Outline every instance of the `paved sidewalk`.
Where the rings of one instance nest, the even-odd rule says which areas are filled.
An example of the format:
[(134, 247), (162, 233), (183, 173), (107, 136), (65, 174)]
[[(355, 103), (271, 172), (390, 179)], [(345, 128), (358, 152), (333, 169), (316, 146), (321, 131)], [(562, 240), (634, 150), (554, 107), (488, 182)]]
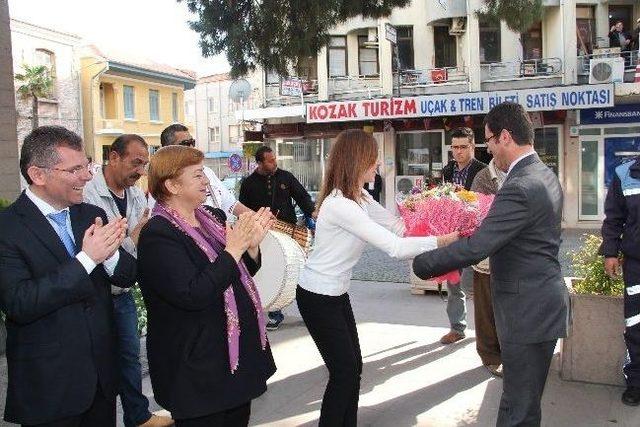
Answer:
[[(501, 390), (501, 380), (493, 377), (483, 368), (476, 354), (472, 318), (469, 322), (468, 338), (451, 346), (442, 346), (438, 340), (448, 329), (444, 304), (437, 295), (411, 295), (407, 284), (353, 281), (350, 293), (358, 326), (364, 362), (358, 425), (387, 427), (420, 426), (494, 426)], [(327, 372), (294, 304), (285, 310), (287, 317), (279, 330), (269, 334), (278, 371), (270, 381), (268, 391), (253, 402), (251, 426), (313, 426), (317, 424), (322, 396), (327, 379)], [(626, 407), (619, 402), (622, 388), (561, 381), (558, 376), (556, 355), (555, 370), (550, 373), (543, 401), (543, 426), (599, 426), (640, 427), (640, 408)], [(149, 377), (144, 378), (144, 392), (152, 396)], [(4, 383), (0, 388), (0, 406), (4, 405)], [(2, 359), (0, 370), (6, 379), (6, 362)], [(474, 309), (470, 300), (469, 313)], [(152, 409), (158, 409), (153, 402)]]

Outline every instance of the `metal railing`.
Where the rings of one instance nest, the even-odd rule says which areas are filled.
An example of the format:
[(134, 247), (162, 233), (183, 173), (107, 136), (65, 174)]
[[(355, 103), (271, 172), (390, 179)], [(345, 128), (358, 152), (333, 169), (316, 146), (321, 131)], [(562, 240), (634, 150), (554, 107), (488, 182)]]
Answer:
[(481, 81), (485, 82), (489, 81), (510, 80), (552, 76), (560, 76), (564, 70), (561, 58), (551, 57), (549, 58), (531, 59), (527, 60), (481, 64)]
[(639, 60), (639, 55), (637, 50), (633, 50), (631, 51), (625, 51), (618, 53), (595, 54), (579, 55), (577, 58), (577, 69), (579, 75), (589, 75), (590, 69), (590, 63), (592, 59), (611, 58), (615, 58), (622, 57), (624, 60), (624, 65), (625, 71), (634, 71)]
[(267, 83), (265, 86), (265, 102), (267, 106), (278, 105), (293, 105), (301, 103), (301, 97), (298, 95), (283, 95), (281, 91), (282, 81), (287, 80), (300, 80), (302, 84), (303, 97), (305, 102), (317, 101), (318, 83), (316, 79), (308, 79), (295, 76), (290, 76), (285, 78), (281, 78), (279, 82), (275, 83)]
[(378, 76), (335, 76), (333, 77), (329, 77), (328, 92), (329, 98), (335, 98), (336, 96), (349, 95), (366, 96), (367, 98), (371, 98), (375, 95), (380, 95), (382, 91), (380, 79)]
[(465, 68), (455, 67), (444, 67), (442, 68), (412, 69), (400, 70), (395, 73), (395, 85), (400, 88), (417, 88), (450, 83), (465, 83), (469, 81), (468, 73)]

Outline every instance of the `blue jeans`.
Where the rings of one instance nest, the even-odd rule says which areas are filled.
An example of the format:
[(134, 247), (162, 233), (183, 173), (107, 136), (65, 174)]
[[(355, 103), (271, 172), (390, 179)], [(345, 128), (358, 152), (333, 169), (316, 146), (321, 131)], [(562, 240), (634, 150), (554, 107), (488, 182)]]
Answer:
[(120, 385), (119, 392), (124, 414), (124, 423), (126, 427), (133, 427), (145, 423), (151, 416), (149, 409), (149, 402), (142, 392), (142, 375), (139, 357), (140, 353), (140, 340), (137, 329), (137, 316), (135, 303), (131, 291), (113, 296), (113, 310), (117, 341), (117, 365)]
[(473, 271), (471, 267), (468, 267), (461, 270), (461, 281), (457, 284), (447, 284), (447, 314), (449, 319), (451, 330), (464, 334), (467, 326), (466, 313), (467, 315), (466, 304), (466, 299), (465, 290), (468, 291), (472, 282), (473, 275)]

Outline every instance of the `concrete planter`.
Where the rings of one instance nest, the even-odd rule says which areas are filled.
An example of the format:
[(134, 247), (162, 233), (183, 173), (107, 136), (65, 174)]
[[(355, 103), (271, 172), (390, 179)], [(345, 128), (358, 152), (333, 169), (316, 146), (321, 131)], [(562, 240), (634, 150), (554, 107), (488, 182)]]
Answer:
[(0, 321), (0, 355), (4, 354), (6, 350), (6, 335), (7, 337), (6, 328), (4, 322), (1, 318)]
[(565, 281), (570, 292), (571, 306), (571, 317), (568, 337), (562, 340), (560, 377), (565, 380), (611, 385), (625, 385), (622, 369), (626, 354), (626, 348), (623, 335), (624, 329), (623, 296), (618, 297), (574, 294), (572, 284), (577, 278), (566, 277)]

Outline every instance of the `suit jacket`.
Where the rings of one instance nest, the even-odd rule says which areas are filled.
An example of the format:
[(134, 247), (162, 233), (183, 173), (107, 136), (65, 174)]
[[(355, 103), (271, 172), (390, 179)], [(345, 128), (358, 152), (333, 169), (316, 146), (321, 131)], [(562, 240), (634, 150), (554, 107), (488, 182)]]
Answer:
[[(469, 190), (477, 173), (484, 168), (488, 166), (487, 165), (474, 158), (469, 165), (469, 168), (466, 181), (465, 180), (464, 189)], [(443, 182), (452, 182), (453, 175), (454, 169), (455, 161), (450, 161), (443, 169)]]
[(560, 242), (563, 193), (558, 180), (554, 173), (534, 154), (521, 160), (513, 169), (498, 192), (486, 219), (471, 237), (462, 239), (446, 247), (422, 254), (414, 259), (413, 268), (418, 277), (427, 278), (470, 265), (490, 256), (491, 286), (497, 333), (500, 341), (525, 344), (543, 342), (566, 336), (568, 313), (568, 295), (562, 276), (558, 256)]
[[(255, 308), (241, 282), (237, 264), (231, 255), (222, 251), (213, 264), (190, 237), (172, 225), (163, 217), (153, 216), (143, 228), (139, 239), (138, 262), (141, 288), (148, 314), (147, 343), (150, 376), (156, 401), (171, 412), (174, 418), (196, 418), (239, 406), (264, 393), (267, 379), (276, 371), (269, 345), (262, 351)], [(234, 288), (240, 326), (240, 355), (238, 369), (232, 375), (229, 364), (226, 321), (223, 292), (230, 286)], [(256, 273), (260, 265), (245, 255), (244, 260), (251, 274)]]
[[(5, 420), (23, 424), (39, 424), (77, 415), (87, 410), (92, 404), (98, 382), (106, 396), (114, 397), (116, 393), (116, 378), (114, 370), (114, 337), (112, 331), (112, 308), (110, 282), (122, 287), (130, 287), (135, 282), (136, 270), (135, 260), (125, 251), (120, 250), (120, 259), (113, 276), (109, 278), (102, 265), (98, 265), (89, 275), (77, 258), (70, 258), (63, 244), (51, 225), (29, 198), (23, 193), (14, 203), (0, 214), (0, 308), (6, 313), (8, 380)], [(98, 216), (107, 219), (103, 209), (84, 203), (70, 207), (70, 216), (75, 241), (80, 245), (86, 230)]]

